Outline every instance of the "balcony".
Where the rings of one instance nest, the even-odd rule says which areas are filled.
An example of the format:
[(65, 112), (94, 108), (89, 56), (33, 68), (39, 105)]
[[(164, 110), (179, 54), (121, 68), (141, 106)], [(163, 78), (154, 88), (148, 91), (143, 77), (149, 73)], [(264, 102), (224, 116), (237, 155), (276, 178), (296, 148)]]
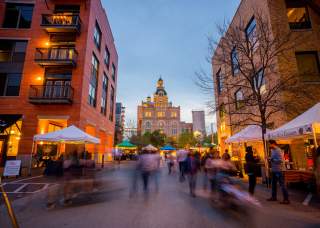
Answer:
[(33, 104), (71, 104), (73, 100), (74, 89), (69, 85), (31, 85), (29, 91), (29, 102)]
[(42, 17), (42, 21), (41, 26), (49, 33), (75, 33), (79, 34), (80, 33), (81, 25), (81, 21), (79, 15), (71, 14), (61, 13), (59, 14), (43, 14)]
[(37, 48), (36, 51), (35, 60), (39, 65), (44, 67), (49, 66), (76, 66), (77, 56), (78, 55), (77, 51), (73, 48)]

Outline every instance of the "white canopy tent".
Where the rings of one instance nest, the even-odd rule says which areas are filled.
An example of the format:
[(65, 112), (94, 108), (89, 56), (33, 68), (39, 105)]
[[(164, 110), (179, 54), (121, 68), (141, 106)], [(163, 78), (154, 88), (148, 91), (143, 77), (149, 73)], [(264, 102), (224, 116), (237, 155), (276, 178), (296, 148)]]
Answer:
[(56, 131), (45, 134), (39, 134), (34, 136), (34, 141), (56, 142), (62, 143), (79, 144), (98, 144), (100, 143), (100, 139), (92, 136), (81, 130), (73, 125), (72, 126)]
[(318, 103), (308, 110), (294, 119), (278, 128), (274, 130), (267, 133), (266, 136), (267, 139), (284, 139), (297, 138), (301, 137), (310, 136), (316, 138), (316, 134), (320, 133), (320, 103)]
[[(258, 141), (262, 141), (262, 131), (260, 126), (254, 125), (249, 125), (249, 126), (245, 128), (237, 133), (228, 138), (225, 142), (228, 143), (234, 143), (249, 142)], [(269, 131), (268, 129), (267, 132)]]
[(147, 146), (142, 148), (142, 150), (153, 151), (157, 151), (158, 149), (152, 145), (151, 144), (147, 145)]

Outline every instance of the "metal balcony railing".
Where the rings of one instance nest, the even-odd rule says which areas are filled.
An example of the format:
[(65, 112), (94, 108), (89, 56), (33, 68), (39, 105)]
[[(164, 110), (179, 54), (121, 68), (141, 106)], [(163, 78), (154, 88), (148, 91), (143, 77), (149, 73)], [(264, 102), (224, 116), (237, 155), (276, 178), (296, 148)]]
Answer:
[(57, 13), (55, 14), (44, 14), (42, 15), (42, 19), (41, 26), (45, 28), (47, 32), (52, 33), (62, 33), (66, 32), (68, 33), (72, 33), (74, 32), (79, 33), (81, 28), (81, 21), (79, 15), (75, 14), (63, 13)]
[(31, 85), (29, 91), (29, 99), (30, 103), (45, 104), (71, 104), (73, 100), (74, 89), (69, 85)]
[(35, 60), (39, 65), (44, 66), (51, 66), (56, 65), (54, 66), (65, 65), (70, 65), (75, 66), (76, 64), (78, 52), (73, 48), (37, 48), (36, 51)]

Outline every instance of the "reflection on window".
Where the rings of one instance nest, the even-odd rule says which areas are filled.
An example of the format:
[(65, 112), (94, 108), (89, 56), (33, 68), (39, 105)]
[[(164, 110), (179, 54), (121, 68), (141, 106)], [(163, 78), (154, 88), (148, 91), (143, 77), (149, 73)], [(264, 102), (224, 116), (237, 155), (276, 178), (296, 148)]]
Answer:
[(232, 71), (233, 75), (236, 75), (239, 71), (239, 66), (238, 55), (236, 49), (237, 48), (233, 48), (232, 52), (231, 53), (231, 63)]
[(251, 45), (251, 49), (254, 49), (256, 47), (257, 39), (256, 25), (256, 21), (254, 17), (253, 17), (248, 24), (246, 29), (245, 31), (247, 39), (247, 40), (250, 44)]
[(91, 106), (95, 107), (96, 105), (96, 98), (98, 83), (98, 76), (99, 62), (94, 54), (93, 54), (92, 58), (91, 71), (91, 76), (89, 86), (89, 91), (88, 102)]
[(297, 64), (299, 73), (305, 82), (306, 81), (319, 81), (320, 79), (320, 67), (318, 54), (315, 50), (315, 52), (297, 52), (296, 55)]
[(224, 85), (223, 76), (221, 72), (221, 70), (220, 68), (216, 75), (217, 83), (218, 93), (220, 94), (222, 92)]
[(20, 86), (21, 78), (21, 74), (17, 73), (19, 74), (0, 73), (0, 96), (19, 96)]
[(287, 16), (290, 28), (291, 29), (306, 29), (311, 28), (311, 24), (309, 16), (307, 7), (304, 1), (291, 1), (287, 0), (286, 2), (287, 8)]
[(101, 31), (99, 26), (97, 22), (96, 23), (94, 31), (94, 42), (97, 48), (100, 50), (101, 40)]
[(257, 74), (255, 78), (254, 76), (254, 87), (256, 91), (259, 91), (260, 89), (260, 94), (264, 94), (266, 91), (266, 83), (265, 79), (262, 68)]

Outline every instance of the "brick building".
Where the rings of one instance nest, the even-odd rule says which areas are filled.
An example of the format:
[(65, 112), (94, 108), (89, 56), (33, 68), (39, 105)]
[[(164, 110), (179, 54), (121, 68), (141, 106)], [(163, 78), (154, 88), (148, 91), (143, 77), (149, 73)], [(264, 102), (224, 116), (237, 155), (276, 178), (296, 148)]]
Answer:
[[(33, 136), (60, 129), (70, 125), (74, 125), (94, 136), (100, 138), (101, 144), (96, 146), (88, 145), (86, 149), (90, 152), (97, 152), (101, 155), (109, 151), (113, 144), (115, 121), (115, 103), (118, 57), (111, 29), (107, 17), (100, 0), (52, 0), (8, 1), (0, 0), (0, 145), (1, 165), (8, 158), (17, 158), (22, 159), (23, 163), (28, 163), (32, 147)], [(41, 142), (37, 147), (37, 152), (46, 152), (54, 153), (58, 149), (53, 145), (47, 145)], [(61, 150), (67, 150), (72, 148), (67, 145)], [(96, 159), (102, 156), (95, 156)]]
[[(226, 34), (228, 37), (228, 31), (243, 22), (245, 26), (244, 36), (249, 37), (251, 34), (260, 32), (256, 24), (255, 17), (258, 12), (262, 13), (263, 18), (267, 19), (272, 32), (271, 36), (279, 37), (283, 34), (291, 33), (292, 37), (289, 43), (292, 44), (296, 42), (296, 38), (306, 35), (303, 43), (296, 43), (294, 50), (290, 50), (287, 54), (290, 63), (280, 58), (277, 59), (274, 69), (274, 73), (270, 74), (266, 77), (262, 76), (263, 80), (261, 80), (263, 84), (262, 89), (273, 88), (273, 80), (283, 78), (287, 75), (296, 75), (301, 86), (307, 88), (311, 91), (316, 91), (319, 89), (320, 77), (319, 57), (320, 49), (320, 1), (316, 0), (301, 1), (293, 0), (277, 0), (273, 1), (257, 0), (242, 0), (230, 24)], [(230, 104), (224, 106), (230, 99), (242, 101), (244, 95), (243, 88), (234, 86), (233, 88), (228, 87), (233, 80), (241, 79), (241, 73), (237, 72), (236, 65), (229, 65), (218, 64), (218, 59), (219, 53), (222, 53), (221, 46), (225, 39), (221, 38), (220, 43), (216, 49), (212, 59), (213, 73), (213, 77), (215, 82), (215, 95), (217, 112), (217, 119), (218, 139), (221, 151), (225, 149), (237, 150), (236, 145), (228, 145), (224, 143), (227, 138), (244, 128), (240, 126), (233, 126), (232, 121), (238, 118), (236, 115), (229, 116)], [(292, 156), (297, 158), (298, 162), (297, 166), (303, 167), (303, 153), (300, 152), (304, 149), (301, 142), (294, 141), (281, 143), (290, 145)], [(295, 117), (287, 112), (278, 112), (272, 116), (270, 128), (276, 128)], [(309, 103), (304, 106), (300, 106), (297, 115), (307, 110), (312, 104)], [(236, 57), (236, 50), (225, 54), (230, 57), (231, 64)], [(223, 75), (229, 74), (232, 71), (232, 76), (222, 78)], [(320, 100), (320, 97), (314, 92), (315, 100)], [(278, 100), (284, 99), (281, 94)], [(253, 124), (249, 122), (246, 124)]]
[[(173, 106), (171, 102), (168, 101), (167, 93), (164, 87), (163, 80), (160, 78), (157, 83), (157, 88), (154, 94), (153, 100), (149, 97), (147, 97), (147, 100), (142, 102), (142, 103), (138, 108), (138, 133), (143, 134), (146, 132), (152, 132), (156, 130), (159, 130), (165, 134), (170, 137), (177, 137), (181, 133), (180, 110), (180, 106)], [(183, 122), (183, 127), (188, 130), (190, 130), (190, 126)]]

